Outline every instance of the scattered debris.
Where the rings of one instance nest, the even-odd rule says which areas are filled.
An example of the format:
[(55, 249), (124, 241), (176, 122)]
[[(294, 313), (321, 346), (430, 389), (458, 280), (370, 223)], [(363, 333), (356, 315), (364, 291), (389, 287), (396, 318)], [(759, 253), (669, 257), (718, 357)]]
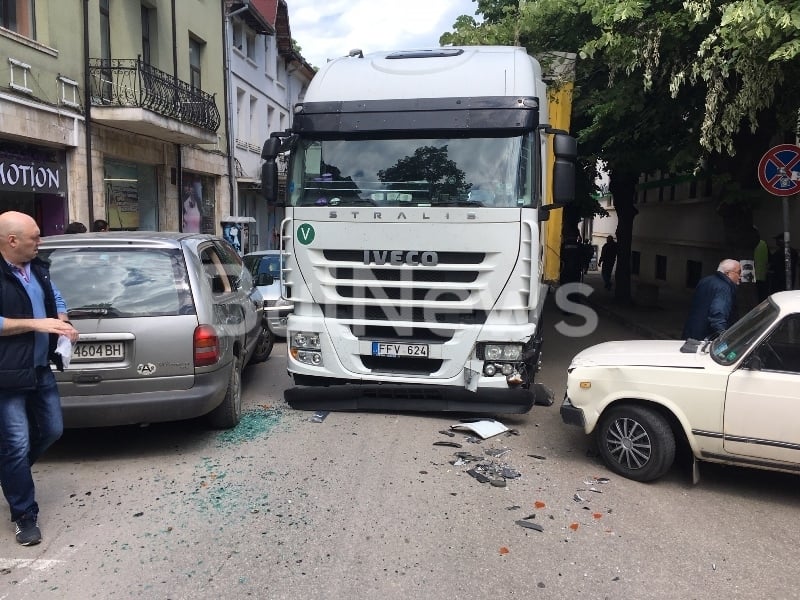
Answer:
[(534, 503), (535, 508), (540, 509), (542, 509), (546, 507), (546, 506), (545, 502), (536, 500)]
[(541, 455), (532, 454), (528, 454), (527, 456), (541, 460), (546, 460), (546, 457)]
[(439, 430), (439, 433), (445, 435), (449, 437), (454, 437), (455, 435), (456, 434), (451, 431), (445, 430)]
[(516, 510), (521, 509), (521, 506), (517, 505), (513, 505), (513, 506), (508, 507), (505, 509), (510, 511), (512, 510)]
[(438, 441), (433, 443), (434, 446), (444, 446), (448, 447), (461, 448), (462, 446), (461, 444), (456, 442), (450, 441)]
[(502, 476), (506, 479), (513, 479), (521, 477), (521, 473), (509, 467), (503, 466), (501, 472)]
[(522, 528), (532, 529), (540, 532), (544, 531), (543, 527), (537, 523), (525, 520), (518, 520), (514, 522), (519, 526), (524, 527)]
[(308, 420), (315, 423), (321, 423), (325, 420), (328, 415), (330, 411), (325, 411), (321, 410), (314, 413)]
[(576, 522), (574, 522), (570, 524), (569, 527), (572, 531), (577, 531), (578, 527), (579, 529), (579, 524)]
[(456, 425), (452, 425), (451, 429), (467, 431), (472, 431), (483, 439), (487, 439), (494, 436), (509, 430), (504, 424), (492, 419), (485, 419), (474, 421), (463, 421)]
[(585, 499), (578, 494), (576, 492), (573, 497), (573, 500), (576, 502), (585, 502)]
[(610, 482), (610, 479), (605, 477), (594, 477), (590, 480), (588, 480), (583, 482), (585, 485), (592, 486), (595, 484), (606, 484)]
[(503, 456), (507, 454), (511, 451), (509, 448), (490, 448), (485, 450), (485, 454), (493, 457), (498, 458)]
[(489, 477), (479, 472), (474, 469), (470, 469), (465, 472), (471, 476), (481, 483), (486, 483), (490, 481)]
[(499, 549), (499, 553), (502, 555), (508, 554), (510, 552), (508, 548), (506, 547), (502, 547)]
[(504, 479), (491, 479), (490, 482), (491, 486), (496, 487), (506, 487), (506, 480)]

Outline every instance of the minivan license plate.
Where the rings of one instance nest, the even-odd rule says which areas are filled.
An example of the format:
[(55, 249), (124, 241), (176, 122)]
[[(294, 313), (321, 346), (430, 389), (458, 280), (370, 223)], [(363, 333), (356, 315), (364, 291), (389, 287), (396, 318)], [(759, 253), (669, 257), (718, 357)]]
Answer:
[(428, 358), (428, 344), (400, 343), (387, 343), (374, 341), (372, 344), (372, 355), (386, 357), (409, 357)]
[(101, 342), (89, 343), (85, 342), (76, 344), (73, 351), (71, 360), (76, 362), (99, 361), (107, 361), (122, 360), (124, 357), (124, 352), (123, 343), (119, 342)]

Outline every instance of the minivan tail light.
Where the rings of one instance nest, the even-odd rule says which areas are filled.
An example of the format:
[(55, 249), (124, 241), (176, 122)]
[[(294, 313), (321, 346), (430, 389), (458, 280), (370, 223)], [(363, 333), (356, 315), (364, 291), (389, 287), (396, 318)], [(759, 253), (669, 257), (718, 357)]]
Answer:
[(194, 347), (194, 366), (199, 367), (212, 365), (218, 362), (220, 355), (219, 340), (216, 331), (212, 326), (206, 325), (201, 325), (195, 328), (193, 341)]

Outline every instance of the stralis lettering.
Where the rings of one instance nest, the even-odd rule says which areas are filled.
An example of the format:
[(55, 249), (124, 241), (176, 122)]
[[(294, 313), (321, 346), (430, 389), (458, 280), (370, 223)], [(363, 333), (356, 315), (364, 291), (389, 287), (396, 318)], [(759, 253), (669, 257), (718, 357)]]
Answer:
[(411, 265), (436, 266), (438, 263), (438, 254), (433, 251), (411, 251), (389, 250), (364, 250), (364, 264), (370, 264), (383, 265), (387, 264), (396, 265), (400, 265), (404, 264)]
[(60, 191), (60, 170), (56, 167), (49, 167), (32, 165), (24, 165), (13, 163), (0, 162), (0, 185), (7, 189), (38, 191), (43, 190)]

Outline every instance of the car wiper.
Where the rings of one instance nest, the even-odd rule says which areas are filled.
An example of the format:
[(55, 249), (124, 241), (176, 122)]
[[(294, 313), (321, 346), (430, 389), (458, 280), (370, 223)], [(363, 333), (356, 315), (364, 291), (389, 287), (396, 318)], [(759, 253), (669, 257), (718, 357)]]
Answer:
[(121, 315), (120, 311), (109, 304), (95, 304), (91, 305), (87, 305), (67, 310), (69, 318), (92, 317), (107, 317), (105, 316), (118, 317)]

